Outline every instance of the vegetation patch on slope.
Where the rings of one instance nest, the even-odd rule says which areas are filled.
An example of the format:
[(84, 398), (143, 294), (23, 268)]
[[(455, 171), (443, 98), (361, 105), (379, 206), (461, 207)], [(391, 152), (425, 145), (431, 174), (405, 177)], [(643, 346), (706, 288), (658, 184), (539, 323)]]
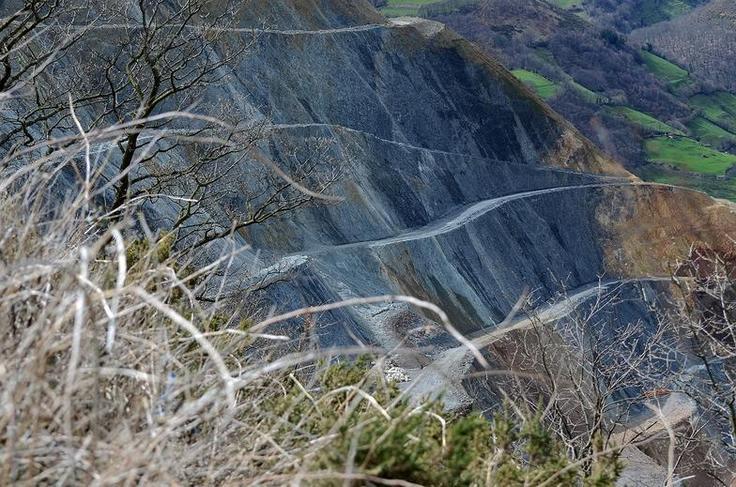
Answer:
[(672, 86), (676, 88), (681, 86), (689, 82), (689, 73), (679, 66), (658, 55), (646, 50), (641, 50), (641, 55), (646, 65), (653, 74), (659, 78), (667, 82)]
[(641, 18), (645, 24), (652, 24), (664, 20), (672, 19), (689, 11), (692, 7), (683, 0), (650, 0), (643, 2), (641, 9)]
[(430, 4), (438, 3), (443, 0), (388, 0), (387, 5), (383, 8), (381, 10), (383, 14), (390, 17), (407, 16), (415, 16), (419, 15), (421, 7)]
[(637, 125), (648, 132), (656, 134), (670, 134), (685, 135), (683, 132), (657, 119), (652, 116), (629, 107), (623, 106), (617, 106), (615, 107), (609, 107), (607, 110), (612, 114), (623, 118)]
[(717, 147), (730, 142), (736, 141), (736, 134), (728, 131), (704, 117), (697, 117), (688, 123), (688, 128), (697, 139), (706, 144)]
[(718, 88), (736, 92), (736, 3), (732, 0), (711, 0), (703, 6), (673, 20), (637, 30), (632, 33), (632, 39), (640, 45), (650, 45), (668, 58), (687, 68), (699, 78)]
[(630, 32), (631, 30), (677, 18), (687, 13), (697, 6), (708, 0), (586, 0), (585, 6), (591, 16), (602, 23), (609, 25), (623, 32)]
[(604, 103), (608, 101), (608, 98), (594, 91), (571, 79), (570, 81), (570, 85), (576, 92), (580, 96), (586, 101), (590, 103)]
[(693, 96), (689, 101), (692, 106), (701, 110), (704, 117), (715, 124), (727, 131), (736, 132), (736, 95), (725, 92), (720, 92), (712, 94), (701, 94)]
[(672, 137), (664, 136), (650, 139), (645, 142), (645, 148), (651, 161), (671, 165), (692, 172), (714, 175), (721, 175), (736, 164), (736, 155), (721, 152), (705, 146), (692, 139), (684, 137)]
[(709, 176), (692, 177), (692, 174), (669, 168), (665, 166), (657, 164), (651, 164), (642, 168), (640, 175), (644, 180), (665, 184), (690, 188), (704, 192), (714, 197), (736, 202), (736, 179), (726, 179)]
[(583, 4), (583, 0), (548, 0), (548, 2), (561, 8), (567, 9), (579, 7)]
[(546, 100), (551, 98), (557, 95), (561, 89), (560, 86), (543, 76), (537, 73), (523, 69), (517, 69), (512, 71), (515, 77), (531, 88), (542, 98)]

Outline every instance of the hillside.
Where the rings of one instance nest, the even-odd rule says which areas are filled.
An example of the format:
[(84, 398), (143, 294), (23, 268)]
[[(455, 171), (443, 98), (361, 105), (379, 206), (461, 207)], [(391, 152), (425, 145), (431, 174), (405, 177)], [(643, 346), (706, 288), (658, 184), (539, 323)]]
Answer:
[[(731, 181), (735, 134), (730, 126), (729, 92), (714, 93), (711, 81), (648, 45), (640, 46), (629, 40), (625, 31), (614, 30), (614, 23), (591, 3), (558, 5), (553, 2), (488, 0), (467, 3), (452, 0), (424, 8), (425, 15), (445, 23), (493, 55), (501, 58), (514, 74), (608, 154), (639, 176), (653, 181), (674, 182), (707, 191), (717, 197), (736, 199), (736, 188)], [(626, 11), (653, 11), (654, 4), (629, 2)], [(682, 139), (670, 144), (670, 150), (663, 152), (661, 141), (651, 140), (674, 135)], [(672, 16), (685, 16), (696, 4), (683, 4), (683, 8), (671, 9)], [(665, 3), (658, 3), (658, 8), (666, 8)], [(682, 23), (680, 31), (685, 31), (686, 24)]]
[(713, 0), (705, 5), (683, 16), (669, 22), (665, 22), (632, 32), (632, 40), (641, 45), (650, 45), (657, 50), (709, 83), (711, 87), (732, 92), (736, 90), (736, 4), (727, 0)]
[[(709, 1), (706, 0), (543, 0), (539, 0), (544, 3), (573, 13), (582, 19), (591, 20), (602, 26), (626, 33), (638, 28), (644, 27), (676, 18)], [(471, 7), (484, 3), (484, 0), (373, 0), (373, 4), (381, 9), (386, 15), (393, 16), (409, 15), (430, 16), (449, 12), (458, 7)]]
[(495, 55), (499, 55), (507, 66), (526, 70), (546, 77), (556, 85), (555, 96), (547, 100), (553, 107), (570, 120), (591, 139), (633, 170), (645, 162), (640, 140), (650, 132), (613, 111), (605, 109), (607, 105), (636, 110), (666, 122), (688, 115), (689, 109), (669, 88), (668, 83), (650, 70), (640, 52), (628, 46), (624, 37), (610, 30), (604, 30), (581, 18), (573, 12), (559, 9), (540, 0), (509, 1), (503, 0), (486, 0), (471, 7), (461, 8), (435, 17)]
[(604, 25), (614, 28), (619, 31), (626, 33), (638, 28), (655, 24), (676, 18), (688, 12), (697, 6), (708, 2), (708, 0), (625, 0), (621, 1), (599, 0), (585, 0), (582, 5), (587, 15)]
[[(561, 474), (569, 461), (573, 483), (599, 472), (576, 472), (573, 462), (608, 461), (601, 447), (636, 455), (657, 475), (668, 462), (655, 426), (646, 452), (624, 436), (659, 417), (647, 407), (671, 368), (689, 370), (689, 346), (674, 330), (660, 331), (660, 311), (678, 309), (673, 267), (701, 247), (730, 256), (736, 231), (736, 212), (731, 204), (683, 187), (644, 182), (603, 152), (532, 90), (546, 88), (554, 105), (556, 82), (592, 113), (572, 117), (603, 146), (625, 140), (634, 125), (656, 134), (661, 154), (682, 137), (670, 119), (690, 110), (619, 37), (602, 34), (578, 17), (533, 0), (489, 2), (458, 17), (386, 19), (364, 0), (253, 0), (242, 11), (221, 2), (143, 6), (80, 2), (19, 44), (13, 63), (24, 63), (43, 47), (59, 44), (58, 55), (22, 69), (13, 90), (4, 89), (2, 196), (17, 205), (8, 218), (13, 245), (4, 297), (13, 318), (0, 375), (7, 388), (3, 420), (9, 479), (142, 482), (277, 485), (301, 481), (431, 486), (437, 457), (439, 485), (465, 485), (474, 450), (489, 454), (472, 470), (488, 482), (487, 465), (497, 460), (486, 425), (479, 418), (447, 424), (471, 410), (504, 414), (506, 397), (527, 397), (528, 428), (495, 422), (493, 427), (519, 437), (534, 456), (528, 486)], [(338, 360), (362, 354), (379, 378), (371, 381)], [(698, 424), (678, 392), (666, 400), (680, 422)], [(591, 367), (586, 344), (593, 335), (609, 354)], [(699, 100), (717, 119), (731, 99)], [(530, 464), (525, 453), (508, 461), (511, 478)], [(678, 465), (678, 475), (706, 471), (697, 459)], [(629, 366), (621, 377), (603, 377), (610, 363)], [(501, 42), (480, 48), (460, 35)], [(648, 367), (654, 375), (629, 381), (632, 371)], [(616, 97), (621, 103), (608, 115), (603, 100)], [(618, 67), (617, 77), (602, 78), (600, 67)], [(327, 363), (337, 366), (318, 379), (312, 374)], [(597, 485), (613, 485), (615, 479), (602, 473)], [(506, 452), (519, 443), (496, 438)], [(672, 349), (654, 349), (647, 346), (660, 340)], [(348, 376), (346, 383), (330, 380), (331, 374)], [(557, 436), (539, 432), (543, 421)], [(717, 160), (719, 173), (733, 163)], [(25, 257), (24, 247), (42, 250)]]

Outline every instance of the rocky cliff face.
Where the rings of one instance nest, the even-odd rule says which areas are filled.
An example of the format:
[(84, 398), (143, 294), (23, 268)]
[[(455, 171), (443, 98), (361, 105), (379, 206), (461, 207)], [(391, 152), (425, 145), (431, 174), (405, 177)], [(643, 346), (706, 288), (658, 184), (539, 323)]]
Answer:
[[(408, 294), (438, 304), (461, 333), (476, 337), (500, 323), (523, 294), (531, 290), (540, 301), (555, 297), (562, 287), (581, 300), (600, 279), (651, 288), (650, 279), (666, 276), (668, 260), (684, 255), (694, 240), (720, 246), (736, 228), (732, 209), (701, 194), (665, 186), (641, 184), (621, 167), (600, 154), (597, 149), (497, 63), (441, 24), (417, 19), (384, 20), (365, 0), (296, 0), (289, 2), (255, 0), (241, 16), (239, 29), (226, 34), (227, 44), (255, 43), (241, 64), (228, 67), (231, 82), (211, 87), (207, 96), (240, 118), (263, 121), (270, 134), (259, 149), (285, 169), (294, 153), (308, 153), (316, 140), (326, 149), (325, 163), (339, 165), (343, 175), (335, 191), (342, 201), (300, 210), (236, 236), (253, 250), (242, 258), (248, 270), (233, 286), (249, 281), (268, 284), (260, 296), (280, 311), (365, 296)], [(407, 355), (402, 366), (418, 369), (455, 342), (445, 332), (409, 332), (437, 317), (404, 304), (385, 302), (342, 309), (317, 317), (316, 336), (323, 347), (365, 343), (389, 350), (400, 345), (435, 345), (429, 354)], [(229, 208), (209, 207), (208, 218), (228, 225), (227, 213), (249, 211), (234, 194)], [(647, 307), (630, 305), (618, 316), (622, 323), (644, 317)], [(161, 203), (148, 208), (154, 222), (163, 220), (171, 209)], [(255, 175), (244, 168), (232, 176), (252, 185)], [(286, 330), (297, 336), (303, 324), (297, 319)], [(189, 154), (170, 152), (171, 160), (186, 160)], [(214, 57), (224, 46), (213, 46)]]
[[(618, 438), (647, 429), (654, 416), (646, 400), (682, 383), (665, 372), (675, 368), (698, 391), (697, 366), (691, 366), (677, 332), (661, 331), (656, 313), (672, 296), (669, 264), (687, 255), (693, 243), (719, 250), (732, 245), (736, 222), (733, 207), (689, 190), (643, 183), (608, 158), (497, 63), (440, 23), (408, 18), (385, 21), (369, 3), (350, 0), (193, 1), (193, 12), (171, 0), (144, 2), (79, 0), (79, 10), (64, 10), (61, 23), (42, 22), (22, 47), (29, 56), (4, 57), (6, 76), (0, 76), (0, 167), (8, 177), (0, 184), (13, 225), (3, 238), (14, 255), (5, 291), (7, 312), (20, 323), (7, 332), (25, 350), (38, 340), (40, 354), (10, 353), (21, 362), (60, 365), (11, 378), (11, 405), (36, 403), (39, 391), (63, 406), (38, 430), (62, 448), (15, 461), (8, 475), (61, 475), (72, 480), (108, 470), (108, 458), (127, 457), (117, 477), (146, 475), (144, 464), (168, 476), (170, 455), (192, 450), (182, 466), (193, 479), (215, 470), (247, 476), (250, 470), (228, 464), (205, 469), (197, 452), (225, 447), (223, 458), (253, 457), (266, 482), (279, 483), (284, 471), (328, 481), (321, 458), (355, 458), (370, 475), (336, 479), (405, 478), (404, 467), (378, 471), (355, 455), (362, 439), (324, 432), (337, 450), (307, 447), (323, 440), (301, 433), (324, 421), (322, 398), (343, 402), (327, 381), (295, 380), (313, 353), (284, 356), (290, 347), (340, 355), (378, 350), (387, 376), (398, 380), (408, 401), (440, 394), (447, 409), (494, 411), (506, 394), (519, 397), (532, 408), (542, 399), (580, 458), (598, 450), (596, 437)], [(277, 445), (278, 455), (262, 455), (258, 442), (229, 450), (229, 439), (241, 436), (233, 421), (204, 423), (222, 417), (253, 423), (238, 412), (253, 409), (265, 429), (282, 428), (277, 411), (299, 411), (314, 387), (322, 389), (313, 413), (296, 418), (284, 441), (315, 461), (310, 467)], [(126, 444), (160, 430), (175, 443), (138, 442), (132, 451), (115, 444), (66, 471), (68, 444), (78, 443), (83, 452), (94, 419), (114, 418), (130, 403), (129, 423), (111, 437)], [(673, 392), (663, 405), (679, 422), (695, 418), (696, 405), (682, 392)], [(282, 403), (281, 369), (294, 365), (294, 396)], [(406, 408), (382, 410), (388, 428), (423, 409)], [(33, 78), (33, 91), (23, 78), (6, 90), (7, 71), (17, 67)], [(432, 422), (433, 452), (455, 466)], [(114, 393), (99, 414), (94, 405), (101, 388)], [(40, 72), (37, 52), (60, 56)], [(337, 424), (354, 424), (352, 398)], [(300, 197), (327, 187), (331, 196), (314, 201)], [(266, 316), (296, 310), (291, 321), (266, 320)], [(459, 430), (464, 445), (478, 443), (461, 422)], [(148, 452), (162, 445), (169, 452), (147, 463)], [(236, 16), (223, 8), (234, 3), (248, 7)], [(288, 335), (250, 342), (260, 332)], [(216, 259), (216, 264), (193, 274), (189, 269)], [(9, 438), (30, 438), (34, 435), (9, 429)], [(153, 246), (156, 231), (169, 232)], [(247, 45), (246, 56), (229, 56)], [(552, 457), (539, 468), (558, 465)]]
[[(666, 274), (666, 259), (682, 255), (694, 239), (718, 244), (725, 231), (734, 229), (729, 208), (697, 193), (668, 187), (637, 184), (623, 169), (605, 158), (586, 140), (491, 59), (438, 23), (411, 19), (365, 24), (371, 10), (367, 5), (352, 4), (353, 23), (348, 23), (344, 6), (336, 2), (333, 10), (321, 8), (325, 18), (340, 18), (332, 25), (321, 25), (318, 32), (271, 32), (261, 35), (254, 51), (238, 69), (241, 84), (230, 89), (234, 102), (272, 120), (274, 133), (267, 151), (278, 160), (284, 146), (294, 147), (316, 138), (329, 140), (336, 159), (345, 160), (346, 174), (339, 190), (343, 203), (309, 209), (250, 232), (244, 239), (267, 254), (269, 263), (288, 263), (294, 279), (273, 289), (272, 299), (283, 308), (367, 295), (408, 294), (435, 302), (449, 313), (456, 327), (469, 334), (500, 322), (526, 288), (546, 299), (561, 288), (578, 289), (599, 281), (600, 276), (611, 279), (660, 276)], [(378, 305), (348, 310), (323, 321), (334, 323), (323, 335), (324, 344), (344, 344), (356, 337), (390, 348), (404, 338), (399, 323), (423, 320), (403, 305)], [(304, 25), (280, 20), (281, 28), (292, 30)]]

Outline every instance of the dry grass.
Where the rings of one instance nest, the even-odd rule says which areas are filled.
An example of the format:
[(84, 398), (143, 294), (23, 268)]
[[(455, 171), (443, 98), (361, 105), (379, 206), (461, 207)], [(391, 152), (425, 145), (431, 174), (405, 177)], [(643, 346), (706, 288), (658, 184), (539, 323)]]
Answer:
[[(201, 260), (202, 251), (179, 250), (172, 234), (152, 232), (143, 221), (113, 218), (97, 205), (110, 184), (89, 156), (122, 133), (123, 127), (86, 134), (78, 123), (79, 135), (9, 151), (0, 163), (0, 332), (5, 337), (0, 347), (0, 485), (146, 484), (331, 485), (417, 485), (405, 479), (440, 485), (468, 485), (471, 478), (493, 477), (489, 423), (474, 416), (462, 419), (446, 417), (438, 403), (409, 401), (385, 378), (385, 356), (367, 348), (326, 351), (315, 349), (309, 337), (271, 335), (272, 326), (295, 319), (309, 323), (315, 313), (366, 302), (399, 301), (434, 312), (450, 333), (467, 342), (452, 327), (442, 309), (406, 296), (383, 296), (323, 305), (256, 320), (241, 311), (250, 307), (217, 299), (219, 287), (237, 250), (224, 251), (208, 263)], [(355, 363), (343, 358), (371, 355)], [(120, 213), (140, 214), (131, 206)]]
[[(208, 263), (201, 260), (202, 250), (179, 249), (172, 234), (152, 232), (144, 222), (109, 217), (98, 205), (106, 180), (89, 155), (118, 132), (86, 133), (80, 129), (79, 136), (7, 153), (0, 166), (0, 332), (4, 337), (0, 352), (0, 485), (216, 484), (259, 485), (537, 485), (556, 471), (570, 486), (595, 473), (581, 471), (550, 432), (541, 427), (541, 417), (526, 409), (489, 421), (477, 415), (459, 416), (445, 412), (439, 402), (410, 400), (385, 378), (386, 355), (366, 347), (328, 351), (316, 349), (308, 335), (313, 315), (341, 307), (384, 301), (402, 302), (426, 310), (482, 364), (486, 361), (475, 346), (453, 328), (444, 312), (434, 305), (406, 296), (383, 296), (349, 300), (273, 315), (249, 306), (216, 298), (237, 250), (223, 251)], [(273, 335), (273, 327), (289, 320), (304, 320), (304, 337)], [(605, 453), (592, 453), (607, 465), (599, 485), (611, 485), (618, 468)], [(254, 309), (263, 319), (257, 320), (241, 310)], [(136, 216), (136, 208), (126, 207), (120, 213)], [(77, 188), (62, 196), (59, 189)]]
[[(63, 201), (49, 197), (52, 178), (46, 165), (39, 164), (34, 171), (6, 169), (5, 182), (17, 176), (16, 182), (5, 186), (0, 198), (0, 332), (4, 338), (0, 347), (0, 382), (2, 393), (0, 416), (0, 484), (69, 484), (212, 483), (279, 484), (296, 474), (330, 476), (308, 465), (330, 441), (325, 432), (283, 427), (290, 410), (330, 393), (319, 386), (319, 379), (329, 359), (314, 349), (266, 360), (251, 352), (255, 341), (278, 341), (285, 338), (251, 333), (249, 321), (227, 313), (227, 302), (203, 303), (195, 298), (228, 262), (227, 255), (194, 273), (187, 253), (174, 252), (166, 238), (135, 238), (126, 222), (102, 224), (95, 218), (87, 184), (81, 183), (79, 193)], [(354, 408), (368, 406), (381, 410), (381, 417), (394, 421), (391, 403), (381, 406), (373, 396), (388, 388), (379, 372), (355, 377), (355, 383), (336, 385), (342, 418), (348, 418)], [(321, 405), (316, 403), (303, 418), (321, 414)], [(80, 138), (81, 157), (86, 144)], [(90, 181), (89, 173), (79, 180)]]

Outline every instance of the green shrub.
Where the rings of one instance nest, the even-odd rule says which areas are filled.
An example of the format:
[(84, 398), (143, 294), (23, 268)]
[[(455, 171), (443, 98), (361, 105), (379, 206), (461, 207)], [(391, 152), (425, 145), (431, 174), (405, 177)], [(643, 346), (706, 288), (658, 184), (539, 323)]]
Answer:
[[(352, 471), (370, 478), (401, 480), (417, 484), (449, 487), (480, 485), (526, 486), (539, 484), (561, 471), (553, 485), (587, 485), (599, 487), (613, 486), (620, 473), (620, 464), (614, 455), (605, 455), (587, 465), (573, 466), (565, 448), (545, 426), (541, 417), (520, 418), (507, 408), (499, 412), (490, 420), (477, 413), (446, 418), (441, 403), (436, 401), (415, 405), (401, 398), (398, 388), (391, 384), (385, 384), (376, 370), (371, 369), (364, 358), (353, 363), (343, 362), (330, 366), (321, 374), (308, 398), (303, 388), (295, 384), (285, 395), (270, 404), (276, 418), (283, 421), (280, 430), (284, 433), (296, 430), (308, 432), (303, 439), (305, 447), (320, 438), (332, 438), (302, 467), (314, 472), (343, 472), (349, 464)], [(325, 480), (319, 485), (345, 485), (336, 473), (335, 480)]]

